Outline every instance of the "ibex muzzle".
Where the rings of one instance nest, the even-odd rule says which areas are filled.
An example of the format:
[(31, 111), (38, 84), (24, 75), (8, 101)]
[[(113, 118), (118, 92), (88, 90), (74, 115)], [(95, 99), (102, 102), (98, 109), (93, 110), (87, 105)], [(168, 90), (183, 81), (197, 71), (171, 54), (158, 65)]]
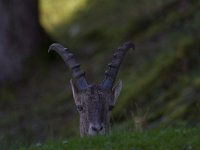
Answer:
[[(73, 80), (71, 78), (70, 82), (72, 90), (74, 100), (80, 115), (80, 135), (83, 136), (88, 135), (105, 134), (109, 132), (110, 112), (114, 107), (117, 99), (120, 93), (122, 86), (121, 79), (117, 84), (117, 85), (113, 87), (119, 68), (124, 57), (126, 53), (130, 48), (134, 49), (134, 44), (127, 42), (120, 46), (117, 50), (113, 55), (112, 62), (108, 64), (109, 68), (106, 70), (104, 79), (101, 83), (97, 85), (89, 84), (85, 77), (85, 72), (81, 71), (80, 66), (77, 62), (72, 53), (70, 53), (69, 49), (65, 48), (61, 45), (55, 43), (50, 46), (48, 51), (54, 50), (60, 55), (72, 72)], [(73, 79), (75, 82), (74, 84)]]

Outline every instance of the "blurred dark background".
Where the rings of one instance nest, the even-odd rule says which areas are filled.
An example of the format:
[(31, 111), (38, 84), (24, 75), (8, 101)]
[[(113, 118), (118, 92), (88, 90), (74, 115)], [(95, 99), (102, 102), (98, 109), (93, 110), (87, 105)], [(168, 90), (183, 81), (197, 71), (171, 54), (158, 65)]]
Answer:
[(79, 135), (79, 128), (78, 115), (72, 97), (69, 82), (71, 75), (69, 70), (64, 63), (56, 53), (47, 54), (48, 46), (54, 42), (58, 42), (71, 49), (81, 63), (82, 67), (86, 72), (87, 77), (91, 82), (96, 83), (103, 79), (105, 69), (110, 61), (115, 48), (125, 41), (133, 41), (136, 47), (135, 51), (130, 51), (126, 57), (121, 68), (118, 76), (123, 82), (123, 89), (112, 115), (112, 125), (119, 126), (125, 128), (145, 129), (163, 126), (167, 127), (172, 126), (178, 126), (182, 125), (191, 127), (200, 125), (200, 33), (200, 1), (196, 0), (152, 0), (146, 1), (126, 0), (122, 1), (118, 0), (61, 0), (57, 1), (53, 0), (0, 0), (0, 87), (0, 145), (8, 145), (18, 143), (30, 144), (48, 139), (70, 137)]

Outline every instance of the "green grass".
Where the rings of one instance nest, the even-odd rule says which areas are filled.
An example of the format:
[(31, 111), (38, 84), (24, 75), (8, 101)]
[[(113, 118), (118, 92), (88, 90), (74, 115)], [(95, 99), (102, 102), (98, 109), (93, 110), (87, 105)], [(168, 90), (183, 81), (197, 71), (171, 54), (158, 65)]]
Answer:
[(110, 135), (106, 136), (102, 136), (81, 138), (77, 137), (77, 138), (66, 139), (61, 141), (49, 141), (45, 143), (38, 143), (28, 148), (21, 148), (18, 150), (67, 150), (65, 149), (74, 150), (85, 150), (83, 149), (91, 150), (89, 149), (96, 150), (133, 150), (197, 150), (200, 146), (199, 139), (200, 141), (200, 128), (167, 128), (165, 129), (154, 129), (146, 131), (134, 131), (132, 130), (124, 132), (115, 132)]

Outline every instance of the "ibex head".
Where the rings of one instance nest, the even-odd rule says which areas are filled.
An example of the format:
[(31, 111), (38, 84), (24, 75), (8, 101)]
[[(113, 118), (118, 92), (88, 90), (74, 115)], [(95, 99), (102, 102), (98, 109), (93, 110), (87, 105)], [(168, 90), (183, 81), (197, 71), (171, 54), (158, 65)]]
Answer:
[(63, 59), (68, 67), (71, 69), (73, 78), (75, 82), (75, 84), (71, 78), (70, 82), (72, 90), (74, 100), (80, 115), (80, 135), (82, 136), (89, 135), (104, 134), (108, 133), (109, 129), (110, 115), (111, 110), (114, 108), (117, 98), (119, 95), (122, 87), (122, 83), (120, 80), (117, 85), (113, 87), (120, 65), (128, 49), (133, 48), (134, 50), (134, 46), (131, 42), (127, 42), (117, 49), (116, 53), (113, 54), (112, 62), (108, 64), (109, 68), (106, 70), (104, 79), (101, 83), (97, 85), (89, 84), (88, 83), (85, 77), (85, 73), (80, 70), (80, 65), (75, 59), (73, 54), (69, 52), (69, 49), (65, 48), (59, 44), (53, 44), (49, 47), (49, 51), (53, 50), (57, 52)]

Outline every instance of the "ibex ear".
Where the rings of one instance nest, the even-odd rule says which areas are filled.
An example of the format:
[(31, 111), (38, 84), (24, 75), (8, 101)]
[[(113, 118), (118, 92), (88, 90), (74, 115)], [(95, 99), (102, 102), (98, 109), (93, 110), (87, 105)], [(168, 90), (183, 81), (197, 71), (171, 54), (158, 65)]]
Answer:
[(79, 96), (78, 89), (73, 82), (72, 78), (70, 81), (70, 82), (72, 90), (74, 100), (76, 105), (79, 105), (80, 103)]
[(122, 82), (120, 79), (118, 82), (112, 90), (114, 98), (113, 104), (115, 104), (115, 103), (117, 99), (120, 94), (122, 87)]

